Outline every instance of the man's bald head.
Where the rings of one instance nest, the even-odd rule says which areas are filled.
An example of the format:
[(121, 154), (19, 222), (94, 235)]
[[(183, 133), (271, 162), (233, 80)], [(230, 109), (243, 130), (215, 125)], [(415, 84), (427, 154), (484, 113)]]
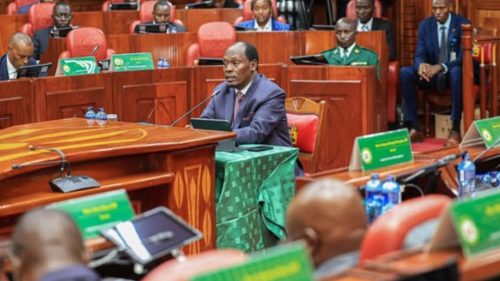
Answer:
[(327, 180), (312, 183), (303, 189), (292, 202), (288, 208), (286, 224), (289, 238), (291, 240), (303, 240), (307, 243), (313, 262), (316, 266), (333, 257), (351, 251), (358, 250), (366, 228), (366, 221), (363, 208), (362, 200), (357, 190), (353, 187), (340, 181)]
[(348, 48), (353, 44), (355, 43), (357, 31), (356, 30), (357, 25), (355, 21), (349, 18), (345, 17), (340, 19), (339, 19), (336, 24), (336, 33), (337, 45), (338, 45), (343, 48)]
[(31, 38), (27, 35), (21, 32), (17, 32), (12, 35), (9, 41), (8, 48), (8, 57), (15, 69), (28, 64), (30, 58), (33, 54), (34, 48)]

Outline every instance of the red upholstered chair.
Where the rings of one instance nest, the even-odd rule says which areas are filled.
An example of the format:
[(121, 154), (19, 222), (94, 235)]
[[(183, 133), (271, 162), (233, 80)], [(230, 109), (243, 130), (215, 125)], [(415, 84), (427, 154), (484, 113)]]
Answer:
[[(135, 29), (136, 25), (147, 22), (152, 22), (153, 18), (152, 14), (154, 6), (157, 1), (146, 1), (141, 4), (139, 12), (139, 19), (134, 21), (130, 24), (130, 33), (133, 34)], [(184, 26), (184, 25), (181, 21), (176, 19), (175, 17), (176, 13), (175, 6), (170, 3), (171, 8), (170, 11), (170, 22), (171, 22)]]
[(10, 15), (14, 15), (17, 14), (17, 11), (19, 7), (21, 7), (34, 4), (40, 2), (37, 0), (16, 0), (12, 2), (8, 4), (8, 5), (6, 8), (6, 14)]
[(92, 27), (83, 27), (71, 31), (66, 38), (66, 46), (67, 50), (60, 54), (59, 58), (65, 58), (78, 57), (89, 56), (97, 45), (99, 48), (94, 54), (96, 61), (98, 61), (111, 58), (115, 51), (107, 48), (106, 42), (106, 38), (104, 34), (100, 29)]
[[(350, 0), (346, 8), (346, 15), (348, 18), (355, 19), (357, 18), (356, 11), (355, 12), (356, 7), (355, 0)], [(375, 3), (375, 10), (373, 14), (374, 17), (382, 17), (382, 6), (380, 0), (376, 0)]]
[[(254, 17), (251, 8), (251, 0), (246, 0), (243, 5), (242, 16), (239, 17), (235, 20), (234, 25), (236, 25), (241, 22), (254, 19)], [(278, 12), (276, 0), (271, 0), (273, 7), (273, 14), (275, 18), (279, 21), (286, 24), (286, 20), (282, 17), (278, 17)]]
[(187, 281), (192, 279), (192, 277), (218, 269), (235, 265), (242, 263), (248, 259), (244, 253), (237, 250), (229, 249), (224, 249), (222, 250), (214, 250), (205, 252), (195, 256), (188, 257), (187, 261), (179, 262), (176, 260), (170, 260), (158, 266), (141, 280), (143, 281)]
[(55, 3), (38, 3), (31, 6), (28, 15), (28, 23), (21, 26), (20, 31), (32, 37), (35, 31), (49, 27), (53, 25), (52, 13)]
[(413, 230), (424, 223), (428, 222), (433, 219), (437, 219), (441, 213), (453, 200), (445, 195), (428, 195), (405, 201), (377, 219), (368, 229), (361, 246), (360, 259), (360, 266), (367, 260), (376, 258), (381, 255), (396, 251), (403, 249), (405, 240), (408, 234)]
[(325, 101), (316, 102), (312, 100), (302, 97), (286, 98), (285, 104), (290, 134), (293, 145), (300, 149), (299, 158), (303, 166), (306, 173), (314, 173), (320, 171), (321, 165), (320, 161), (321, 145), (321, 133), (324, 132), (325, 118)]
[(197, 59), (201, 57), (222, 58), (227, 48), (236, 42), (236, 33), (232, 25), (226, 22), (210, 22), (204, 24), (198, 29), (197, 36), (197, 42), (188, 47), (186, 59), (186, 64), (189, 66), (193, 65)]

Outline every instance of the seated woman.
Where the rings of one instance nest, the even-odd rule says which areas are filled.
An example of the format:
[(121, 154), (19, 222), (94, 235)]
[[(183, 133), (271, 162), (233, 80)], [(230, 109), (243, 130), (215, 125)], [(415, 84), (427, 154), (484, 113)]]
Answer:
[(245, 28), (253, 28), (257, 31), (285, 31), (290, 30), (290, 25), (282, 23), (278, 21), (273, 18), (273, 11), (272, 4), (271, 0), (251, 0), (251, 9), (254, 19), (242, 22), (237, 25), (237, 26)]

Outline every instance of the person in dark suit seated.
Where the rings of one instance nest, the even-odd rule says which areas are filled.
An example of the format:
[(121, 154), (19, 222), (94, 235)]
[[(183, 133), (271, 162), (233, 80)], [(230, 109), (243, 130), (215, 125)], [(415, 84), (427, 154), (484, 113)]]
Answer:
[(327, 62), (332, 65), (359, 66), (368, 66), (375, 65), (377, 70), (377, 77), (379, 77), (380, 69), (378, 58), (376, 53), (366, 48), (364, 48), (356, 44), (356, 22), (348, 18), (340, 18), (336, 25), (336, 35), (337, 47), (329, 50), (324, 51), (321, 53)]
[(448, 146), (458, 145), (461, 141), (460, 126), (462, 110), (462, 55), (461, 40), (462, 34), (461, 25), (470, 23), (467, 19), (451, 12), (454, 4), (449, 0), (432, 0), (432, 7), (433, 16), (424, 19), (419, 26), (417, 46), (414, 58), (414, 65), (401, 68), (400, 77), (400, 88), (403, 99), (403, 110), (405, 125), (409, 128), (412, 142), (423, 141), (423, 135), (418, 131), (417, 116), (417, 105), (416, 86), (429, 89), (437, 89), (443, 92), (448, 84), (451, 91), (451, 112), (452, 130), (446, 144)]
[(78, 228), (75, 223), (69, 215), (60, 211), (41, 209), (35, 209), (23, 215), (18, 222), (12, 236), (12, 269), (15, 280), (64, 281), (72, 280), (85, 281), (95, 281), (100, 280), (98, 274), (86, 266), (89, 256), (84, 246), (82, 236)]
[(397, 57), (397, 54), (394, 41), (394, 34), (392, 24), (390, 21), (381, 18), (377, 18), (373, 17), (373, 15), (375, 8), (374, 4), (376, 0), (356, 0), (356, 14), (358, 19), (357, 22), (357, 31), (360, 32), (375, 31), (380, 30), (385, 31), (386, 35), (387, 44), (389, 49), (389, 59), (394, 61)]
[(245, 42), (237, 42), (227, 49), (223, 58), (225, 81), (217, 86), (214, 91), (218, 93), (210, 102), (202, 113), (201, 118), (230, 120), (233, 130), (237, 134), (237, 143), (250, 144), (264, 144), (284, 146), (292, 146), (289, 134), (285, 106), (285, 93), (281, 88), (261, 74), (257, 73), (259, 58), (255, 46)]
[[(167, 1), (160, 0), (155, 3), (152, 14), (153, 16), (153, 22), (147, 22), (144, 24), (168, 24), (168, 28), (166, 29), (166, 33), (170, 33), (185, 32), (186, 28), (183, 26), (170, 21), (171, 4)], [(136, 33), (140, 33), (137, 25), (134, 31)]]
[(242, 22), (237, 25), (245, 28), (252, 28), (258, 31), (285, 31), (290, 30), (290, 25), (282, 23), (274, 19), (273, 12), (272, 4), (271, 0), (251, 0), (251, 9), (254, 19)]
[(33, 38), (33, 42), (35, 48), (33, 58), (39, 61), (41, 54), (46, 52), (48, 46), (49, 38), (60, 38), (61, 36), (57, 31), (58, 29), (65, 28), (70, 28), (72, 19), (72, 11), (71, 7), (68, 3), (64, 2), (59, 2), (53, 7), (52, 17), (54, 25), (53, 26), (35, 31)]
[(367, 228), (362, 199), (357, 189), (351, 185), (335, 180), (325, 180), (314, 182), (303, 188), (289, 205), (286, 218), (286, 228), (289, 241), (303, 241), (310, 254), (313, 263), (315, 267), (315, 279), (320, 279), (324, 277), (340, 273), (357, 265), (359, 258), (359, 251)]
[(10, 80), (17, 79), (17, 69), (22, 66), (36, 64), (36, 62), (31, 58), (33, 54), (34, 50), (33, 42), (29, 36), (21, 32), (17, 32), (12, 35), (9, 41), (8, 48), (8, 52), (0, 58), (0, 81), (5, 80)]

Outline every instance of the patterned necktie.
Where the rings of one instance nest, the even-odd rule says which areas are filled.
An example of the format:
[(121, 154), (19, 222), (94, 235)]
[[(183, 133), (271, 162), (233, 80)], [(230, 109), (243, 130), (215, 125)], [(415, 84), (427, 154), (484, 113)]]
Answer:
[(233, 127), (239, 108), (240, 104), (244, 96), (244, 95), (242, 91), (238, 91), (236, 94), (234, 106), (233, 117)]
[[(448, 61), (448, 51), (447, 44), (446, 31), (446, 27), (441, 25), (440, 29), (441, 33), (440, 39), (439, 58), (439, 62), (440, 64), (449, 62)], [(446, 76), (444, 73), (440, 72), (437, 76), (437, 88), (440, 92), (444, 92), (446, 87)]]

